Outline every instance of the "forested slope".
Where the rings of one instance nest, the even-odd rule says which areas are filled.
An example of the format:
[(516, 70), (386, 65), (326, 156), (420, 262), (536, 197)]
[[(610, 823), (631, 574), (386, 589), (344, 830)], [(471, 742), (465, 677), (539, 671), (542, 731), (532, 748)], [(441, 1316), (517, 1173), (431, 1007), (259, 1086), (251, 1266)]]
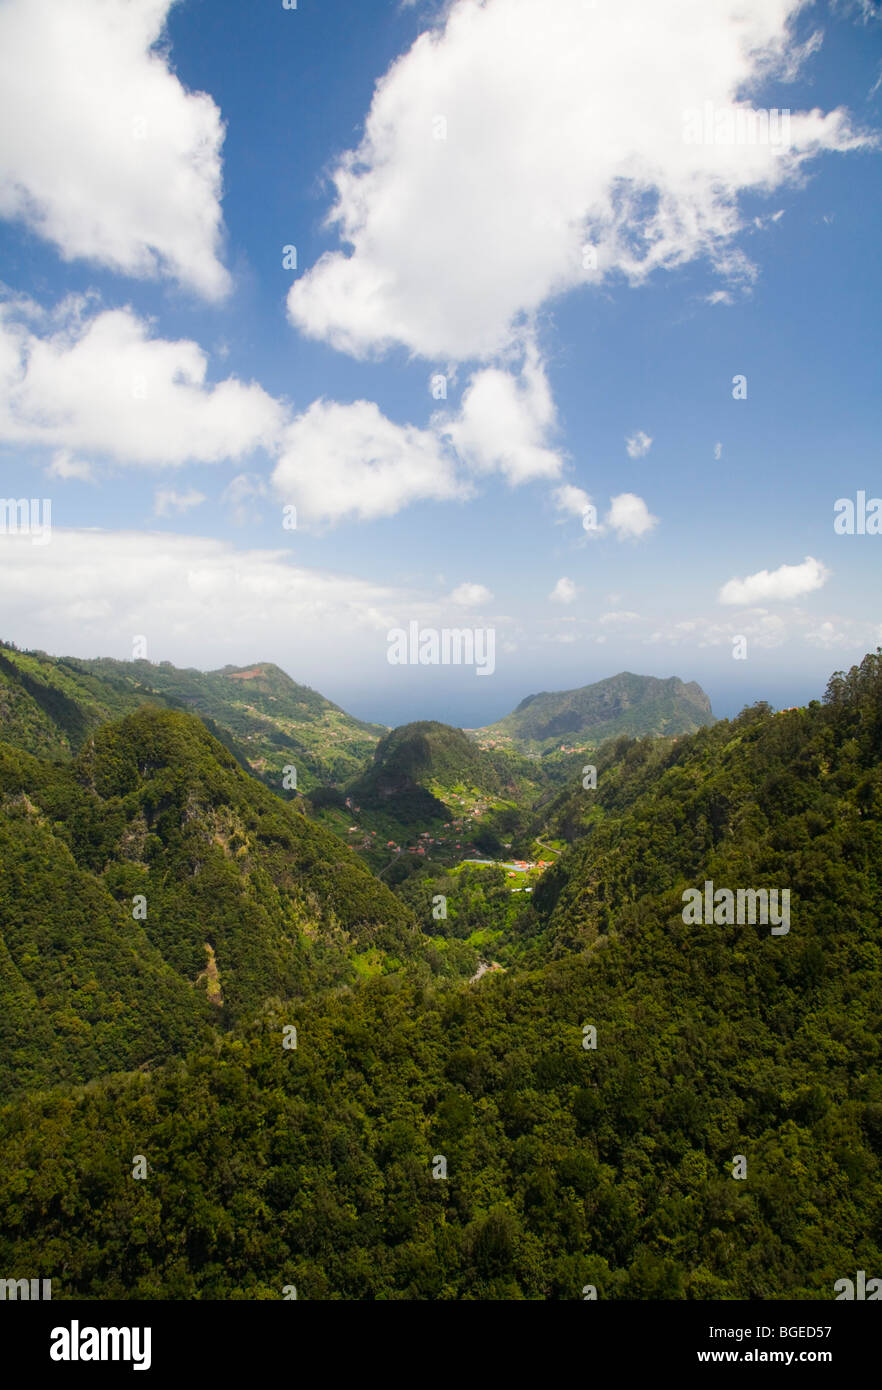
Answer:
[(103, 1072), (157, 1060), (194, 1042), (209, 1021), (228, 1026), (272, 996), (297, 997), (314, 989), (355, 980), (360, 953), (370, 953), (371, 969), (391, 968), (420, 950), (421, 939), (406, 908), (372, 876), (345, 845), (248, 776), (194, 716), (146, 708), (118, 723), (103, 725), (70, 764), (51, 764), (0, 743), (0, 1086), (3, 1090), (64, 1079), (87, 1080)]
[[(0, 1265), (49, 1276), (64, 1268), (63, 1292), (103, 1297), (278, 1297), (293, 1283), (300, 1298), (580, 1299), (590, 1283), (602, 1298), (833, 1298), (836, 1279), (882, 1272), (882, 934), (879, 922), (882, 657), (832, 681), (823, 704), (779, 716), (763, 706), (670, 746), (623, 744), (599, 770), (596, 807), (516, 928), (520, 964), (466, 987), (432, 980), (425, 963), (340, 994), (280, 1006), (208, 1048), (153, 1072), (15, 1102), (4, 1111), (0, 1167)], [(775, 938), (766, 925), (685, 925), (681, 893), (707, 879), (726, 886), (791, 888), (791, 930)], [(298, 1049), (283, 1049), (283, 1026), (297, 1024)], [(146, 1180), (131, 1177), (136, 1153), (149, 1161)]]

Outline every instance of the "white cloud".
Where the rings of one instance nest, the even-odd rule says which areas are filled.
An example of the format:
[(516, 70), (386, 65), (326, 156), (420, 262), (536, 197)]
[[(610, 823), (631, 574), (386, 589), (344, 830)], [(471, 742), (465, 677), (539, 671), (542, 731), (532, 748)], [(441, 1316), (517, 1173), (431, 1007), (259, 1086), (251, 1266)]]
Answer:
[[(732, 108), (759, 82), (777, 74), (786, 80), (817, 43), (799, 46), (788, 27), (802, 7), (801, 0), (622, 0), (594, 7), (572, 0), (541, 6), (533, 0), (456, 0), (378, 82), (360, 146), (342, 157), (333, 175), (336, 197), (329, 219), (344, 249), (327, 252), (290, 288), (288, 314), (301, 330), (360, 356), (400, 343), (427, 359), (489, 358), (509, 346), (528, 317), (555, 295), (618, 272), (637, 284), (656, 268), (672, 268), (705, 255), (729, 281), (749, 280), (752, 268), (732, 242), (744, 223), (737, 202), (742, 191), (768, 193), (798, 179), (806, 161), (824, 149), (849, 149), (860, 143), (843, 111), (791, 113), (789, 143), (691, 143), (685, 116), (691, 109)], [(445, 138), (438, 139), (437, 115), (445, 117)]]
[(408, 616), (421, 617), (423, 611), (410, 593), (344, 573), (311, 570), (293, 562), (287, 550), (240, 550), (223, 541), (163, 532), (52, 529), (50, 545), (33, 546), (28, 535), (0, 537), (4, 572), (4, 631), (14, 641), (52, 651), (131, 656), (133, 636), (146, 635), (150, 660), (170, 659), (182, 665), (207, 666), (258, 659), (273, 659), (301, 678), (317, 665), (344, 673), (355, 653), (386, 667), (386, 632)]
[(413, 501), (462, 499), (473, 495), (474, 486), (466, 474), (501, 473), (512, 487), (537, 478), (558, 476), (563, 464), (561, 456), (547, 444), (555, 425), (555, 410), (545, 374), (534, 346), (528, 343), (519, 375), (499, 368), (482, 369), (472, 375), (457, 412), (437, 411), (426, 428), (398, 424), (385, 417), (374, 402), (360, 401), (347, 404), (318, 400), (287, 426), (273, 480), (276, 493), (298, 506), (298, 516), (308, 522), (336, 522), (346, 518), (368, 520), (394, 515)]
[(623, 493), (612, 498), (610, 508), (605, 519), (605, 525), (613, 529), (618, 540), (635, 539), (647, 534), (658, 524), (658, 518), (652, 515), (643, 499), (631, 493)]
[(49, 315), (27, 300), (9, 300), (0, 307), (0, 442), (37, 444), (65, 452), (84, 451), (124, 465), (178, 466), (187, 462), (235, 459), (274, 442), (283, 421), (283, 408), (256, 384), (247, 385), (232, 377), (213, 385), (206, 383), (207, 357), (195, 341), (152, 338), (148, 324), (128, 308), (95, 312), (88, 302), (71, 296)]
[(719, 461), (722, 454), (723, 447), (721, 442), (717, 442), (714, 447), (714, 457), (715, 461)]
[(602, 614), (598, 621), (601, 625), (615, 625), (617, 626), (639, 620), (641, 616), (637, 613), (632, 611), (613, 611)]
[(825, 565), (811, 557), (807, 557), (800, 565), (783, 564), (774, 571), (763, 570), (742, 579), (735, 578), (727, 582), (719, 591), (719, 601), (724, 604), (733, 605), (737, 604), (750, 605), (767, 601), (790, 601), (822, 587), (832, 573)]
[(579, 487), (569, 484), (565, 484), (555, 490), (553, 496), (558, 509), (568, 514), (583, 517), (587, 509), (592, 506), (591, 498), (589, 494)]
[(90, 482), (94, 481), (94, 472), (91, 464), (87, 461), (74, 457), (69, 450), (61, 449), (54, 455), (47, 469), (48, 475), (64, 480), (76, 480)]
[(396, 424), (383, 415), (375, 403), (362, 400), (347, 404), (317, 400), (288, 426), (272, 480), (278, 496), (297, 506), (298, 521), (336, 521), (350, 517), (363, 521), (394, 515), (406, 505), (423, 499), (446, 500), (468, 496), (468, 485), (459, 480), (436, 432)]
[(807, 640), (814, 645), (824, 648), (835, 646), (842, 642), (844, 635), (832, 621), (827, 620), (820, 623), (811, 633), (807, 634)]
[(192, 488), (185, 493), (179, 493), (172, 489), (158, 489), (154, 496), (154, 515), (159, 516), (164, 516), (174, 512), (182, 513), (192, 509), (206, 500), (205, 495)]
[[(191, 462), (237, 461), (262, 448), (276, 458), (271, 484), (282, 501), (295, 503), (301, 523), (390, 517), (415, 501), (465, 499), (475, 492), (468, 474), (500, 472), (511, 486), (559, 474), (564, 460), (547, 442), (555, 426), (555, 411), (545, 374), (534, 347), (528, 343), (519, 375), (495, 367), (473, 373), (458, 413), (436, 412), (426, 428), (394, 423), (372, 401), (341, 403), (319, 399), (292, 420), (285, 405), (254, 384), (231, 377), (214, 384), (207, 381), (208, 357), (195, 341), (152, 338), (149, 324), (129, 309), (100, 310), (92, 299), (72, 296), (49, 312), (23, 297), (0, 302), (0, 443), (34, 445), (55, 451), (49, 472), (60, 478), (90, 479), (98, 462), (127, 466), (176, 467)], [(645, 504), (625, 494), (614, 501), (608, 519), (620, 538), (647, 530)], [(591, 505), (588, 493), (567, 483), (554, 492), (558, 509), (582, 516)], [(241, 474), (224, 495), (242, 521), (254, 519), (254, 510), (243, 505)], [(262, 482), (249, 496), (267, 495)], [(170, 490), (166, 507), (176, 507)]]
[(671, 623), (647, 636), (645, 640), (648, 644), (685, 645), (701, 648), (729, 646), (737, 635), (746, 636), (750, 645), (766, 650), (778, 648), (791, 639), (805, 635), (801, 623), (786, 622), (779, 616), (757, 609), (740, 613), (735, 621), (721, 623), (704, 617)]
[(513, 486), (532, 479), (558, 476), (562, 467), (561, 456), (547, 445), (547, 438), (555, 424), (555, 409), (545, 373), (534, 348), (530, 346), (527, 351), (520, 379), (502, 369), (488, 368), (473, 375), (463, 395), (459, 415), (447, 421), (438, 416), (438, 425), (467, 466), (478, 472), (501, 471)]
[(195, 341), (152, 338), (150, 326), (130, 309), (99, 310), (93, 299), (71, 296), (49, 313), (24, 297), (0, 302), (0, 443), (36, 445), (56, 450), (50, 472), (59, 477), (90, 477), (92, 465), (74, 457), (77, 450), (114, 464), (165, 467), (243, 458), (262, 447), (277, 458), (272, 482), (278, 495), (296, 504), (302, 521), (370, 520), (393, 515), (414, 501), (461, 499), (474, 494), (466, 472), (500, 471), (511, 485), (559, 473), (562, 460), (545, 442), (555, 423), (554, 405), (536, 350), (528, 346), (519, 376), (496, 368), (473, 374), (458, 413), (437, 412), (426, 428), (395, 424), (369, 400), (345, 404), (319, 399), (292, 420), (285, 405), (256, 385), (231, 377), (214, 384), (207, 383), (207, 356)]
[[(567, 484), (555, 489), (553, 496), (557, 509), (568, 514), (581, 517), (587, 534), (593, 537), (606, 536), (611, 529), (619, 541), (637, 538), (646, 534), (658, 524), (658, 518), (650, 514), (647, 505), (643, 499), (631, 493), (620, 494), (610, 499), (610, 506), (602, 524), (596, 523), (596, 510), (589, 495), (583, 489)], [(586, 520), (595, 524), (586, 525)]]
[(882, 644), (882, 626), (869, 624), (863, 621), (842, 617), (835, 617), (814, 625), (805, 634), (805, 641), (811, 645), (822, 649), (841, 648), (857, 648), (866, 651)]
[(626, 447), (628, 455), (633, 459), (643, 457), (648, 453), (653, 441), (651, 437), (641, 430), (636, 432), (633, 436), (626, 438)]
[(6, 0), (0, 7), (0, 216), (19, 219), (54, 245), (63, 259), (85, 258), (118, 272), (141, 277), (167, 274), (207, 298), (217, 298), (227, 291), (230, 279), (219, 259), (221, 232), (221, 150), (224, 132), (219, 110), (208, 94), (187, 92), (157, 46), (172, 0)]
[(450, 594), (450, 601), (460, 606), (471, 607), (491, 601), (493, 597), (492, 593), (486, 586), (475, 583), (463, 582)]
[(672, 620), (654, 628), (649, 624), (639, 638), (647, 644), (700, 649), (717, 648), (729, 649), (736, 635), (747, 637), (750, 649), (769, 651), (780, 649), (786, 645), (867, 651), (882, 643), (882, 627), (877, 622), (834, 614), (819, 622), (818, 616), (796, 607), (788, 609), (785, 616), (760, 607), (747, 607), (724, 620), (703, 615), (687, 619)]
[(574, 601), (577, 595), (577, 588), (574, 582), (570, 578), (562, 577), (557, 582), (549, 597), (553, 601), (568, 604)]

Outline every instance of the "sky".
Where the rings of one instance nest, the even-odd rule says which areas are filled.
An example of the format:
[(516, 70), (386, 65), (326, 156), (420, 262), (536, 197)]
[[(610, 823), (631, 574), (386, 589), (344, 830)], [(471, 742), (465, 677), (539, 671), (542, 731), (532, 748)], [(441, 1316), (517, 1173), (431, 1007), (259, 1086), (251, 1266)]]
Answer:
[[(882, 194), (882, 6), (870, 0), (454, 0), (450, 3), (187, 0), (0, 0), (0, 637), (55, 654), (149, 659), (205, 669), (270, 660), (360, 717), (390, 724), (431, 717), (473, 728), (501, 717), (531, 692), (574, 688), (622, 671), (699, 681), (721, 717), (761, 698), (784, 707), (822, 695), (827, 677), (882, 644), (879, 408)], [(392, 663), (393, 637), (461, 631), (494, 656), (481, 664)]]

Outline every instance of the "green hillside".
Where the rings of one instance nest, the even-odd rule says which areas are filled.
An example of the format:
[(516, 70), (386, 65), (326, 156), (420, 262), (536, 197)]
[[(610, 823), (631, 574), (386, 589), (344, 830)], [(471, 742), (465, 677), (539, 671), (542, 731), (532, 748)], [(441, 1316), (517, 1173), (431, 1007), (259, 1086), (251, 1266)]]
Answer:
[(36, 755), (71, 757), (98, 726), (148, 703), (197, 713), (240, 763), (277, 790), (282, 790), (284, 768), (294, 766), (299, 790), (346, 781), (356, 776), (385, 729), (358, 721), (308, 687), (295, 682), (271, 662), (206, 672), (137, 660), (53, 658), (38, 652), (24, 652), (0, 643), (0, 738)]
[(52, 658), (40, 652), (22, 652), (7, 644), (0, 643), (0, 737), (6, 743), (38, 756), (70, 758), (101, 724), (135, 710), (151, 698), (150, 691), (133, 679), (94, 675), (74, 661)]
[[(551, 785), (551, 775), (538, 765), (509, 750), (483, 751), (461, 730), (435, 721), (419, 721), (395, 728), (381, 739), (366, 770), (346, 788), (350, 802), (345, 811), (326, 809), (324, 818), (343, 836), (354, 819), (358, 829), (356, 840), (361, 843), (365, 832), (378, 842), (377, 851), (370, 850), (369, 857), (388, 860), (387, 842), (415, 846), (421, 834), (431, 838), (426, 850), (431, 857), (455, 860), (463, 858), (463, 845), (472, 850), (481, 844), (500, 847), (500, 835), (509, 837), (527, 816), (527, 810), (541, 790)], [(329, 798), (319, 796), (317, 805), (327, 807)]]
[[(431, 797), (433, 788), (442, 793), (457, 786), (467, 786), (489, 797), (500, 797), (506, 792), (517, 792), (523, 779), (523, 770), (506, 766), (503, 760), (478, 749), (461, 730), (435, 721), (421, 721), (397, 727), (382, 738), (374, 751), (372, 766), (353, 784), (353, 791), (364, 801), (402, 805), (408, 797), (420, 791)], [(439, 804), (437, 815), (450, 810)]]
[(499, 742), (525, 752), (548, 752), (559, 747), (591, 748), (620, 735), (633, 737), (687, 734), (714, 722), (709, 699), (698, 684), (673, 677), (666, 680), (624, 673), (574, 690), (532, 695), (523, 700), (511, 714), (494, 724), (474, 732), (483, 747)]
[(0, 1085), (5, 1090), (64, 1079), (84, 1080), (112, 1069), (138, 1066), (190, 1046), (210, 1021), (226, 1028), (272, 997), (299, 998), (318, 988), (352, 982), (361, 968), (391, 969), (421, 949), (410, 914), (345, 845), (250, 777), (194, 716), (146, 707), (118, 723), (102, 726), (70, 764), (51, 764), (0, 743), (0, 925)]
[[(281, 1298), (292, 1283), (299, 1299), (581, 1300), (589, 1283), (601, 1298), (831, 1300), (836, 1279), (882, 1269), (882, 1023), (882, 652), (831, 680), (824, 702), (778, 715), (762, 704), (674, 743), (624, 742), (605, 752), (596, 791), (573, 789), (598, 804), (572, 826), (573, 842), (505, 931), (508, 968), (468, 986), (429, 978), (422, 964), (334, 995), (313, 994), (298, 1007), (299, 1049), (283, 1051), (279, 1013), (252, 1020), (184, 1062), (63, 1092), (19, 1098), (3, 1110), (0, 1146), (0, 1266), (46, 1277), (65, 1271), (58, 1294), (110, 1298)], [(774, 887), (791, 892), (790, 931), (773, 937), (767, 925), (685, 924), (682, 892), (711, 878), (720, 887)], [(101, 775), (123, 788), (133, 773), (110, 750)], [(148, 1179), (132, 1181), (131, 1154), (147, 1156)]]

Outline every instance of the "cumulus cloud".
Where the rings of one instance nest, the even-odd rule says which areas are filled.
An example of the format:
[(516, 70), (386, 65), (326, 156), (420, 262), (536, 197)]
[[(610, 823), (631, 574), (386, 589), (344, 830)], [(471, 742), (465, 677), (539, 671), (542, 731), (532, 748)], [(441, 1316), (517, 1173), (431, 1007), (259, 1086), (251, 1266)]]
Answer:
[(192, 488), (184, 493), (179, 493), (172, 489), (160, 489), (156, 491), (154, 498), (154, 515), (163, 516), (173, 513), (183, 513), (194, 508), (206, 500), (205, 495)]
[(556, 505), (559, 510), (571, 515), (582, 517), (592, 507), (591, 496), (582, 489), (572, 484), (566, 484), (554, 490), (553, 497)]
[(751, 605), (768, 601), (791, 601), (803, 595), (821, 588), (832, 573), (824, 564), (811, 557), (807, 557), (800, 565), (783, 564), (774, 571), (763, 570), (742, 579), (734, 578), (726, 583), (719, 592), (719, 602), (729, 605)]
[(649, 533), (658, 523), (658, 518), (652, 515), (643, 499), (632, 493), (623, 493), (612, 498), (610, 508), (605, 519), (605, 525), (615, 531), (617, 539), (622, 540), (639, 538)]
[(394, 423), (372, 401), (341, 403), (319, 399), (292, 419), (288, 407), (257, 385), (229, 377), (215, 384), (207, 382), (208, 358), (197, 342), (153, 337), (150, 324), (128, 308), (103, 310), (93, 297), (71, 296), (50, 311), (23, 297), (0, 301), (0, 443), (37, 445), (54, 451), (50, 472), (59, 478), (90, 478), (96, 462), (145, 467), (176, 467), (191, 462), (237, 461), (262, 448), (276, 460), (272, 486), (284, 501), (294, 503), (304, 523), (369, 520), (392, 515), (416, 501), (462, 499), (475, 492), (470, 475), (498, 472), (513, 486), (559, 473), (563, 460), (548, 444), (556, 416), (545, 374), (534, 348), (527, 347), (519, 373), (494, 368), (473, 373), (458, 412), (437, 412), (425, 428)]
[(42, 445), (59, 450), (55, 467), (63, 471), (69, 452), (84, 451), (123, 465), (177, 466), (190, 461), (210, 462), (241, 457), (261, 446), (270, 446), (279, 434), (284, 416), (282, 407), (257, 384), (244, 384), (232, 376), (214, 385), (207, 383), (207, 357), (195, 341), (152, 338), (149, 325), (129, 308), (99, 311), (82, 299), (71, 296), (50, 315), (28, 300), (8, 300), (0, 306), (0, 442)]
[(802, 0), (617, 0), (614, 5), (587, 6), (583, 0), (555, 0), (551, 8), (528, 0), (455, 0), (378, 82), (360, 145), (343, 156), (333, 173), (335, 200), (328, 219), (341, 241), (291, 286), (288, 315), (303, 332), (360, 356), (401, 344), (422, 357), (461, 360), (493, 357), (517, 338), (526, 319), (559, 293), (618, 273), (637, 284), (653, 271), (707, 256), (727, 283), (749, 280), (753, 269), (732, 241), (743, 225), (738, 196), (746, 192), (769, 193), (799, 178), (807, 160), (825, 150), (845, 150), (866, 142), (841, 109), (790, 114), (789, 140), (744, 142), (691, 139), (690, 112), (750, 107), (745, 95), (762, 79), (788, 79), (818, 44), (797, 45), (790, 27)]
[(218, 108), (208, 94), (187, 92), (170, 67), (168, 57), (157, 47), (172, 0), (6, 0), (0, 7), (0, 216), (18, 219), (54, 245), (63, 260), (83, 258), (122, 273), (140, 277), (170, 276), (206, 298), (216, 299), (228, 291), (230, 279), (220, 260), (223, 126)]
[(637, 431), (633, 436), (626, 438), (626, 447), (628, 455), (633, 459), (643, 457), (648, 453), (653, 441), (652, 438), (642, 431)]
[(502, 369), (490, 368), (474, 373), (464, 393), (458, 416), (445, 422), (439, 418), (439, 425), (462, 460), (477, 472), (500, 471), (513, 486), (537, 478), (558, 476), (562, 467), (562, 457), (546, 443), (555, 423), (555, 409), (546, 375), (533, 346), (527, 351), (520, 378)]
[(287, 426), (273, 478), (276, 493), (298, 506), (298, 515), (308, 522), (334, 522), (347, 518), (366, 520), (393, 515), (414, 501), (464, 499), (474, 494), (473, 476), (499, 472), (511, 486), (560, 474), (564, 459), (548, 442), (556, 425), (556, 413), (544, 369), (533, 344), (527, 344), (519, 373), (493, 367), (472, 374), (457, 411), (436, 411), (426, 428), (397, 424), (386, 417), (374, 402), (358, 401), (348, 404), (318, 400)]
[(658, 524), (658, 518), (652, 515), (643, 499), (633, 493), (622, 493), (610, 499), (610, 506), (602, 524), (597, 522), (597, 513), (589, 495), (582, 489), (570, 484), (566, 484), (554, 490), (553, 497), (557, 509), (570, 515), (579, 516), (587, 533), (594, 537), (602, 537), (613, 531), (617, 540), (621, 541), (638, 538), (648, 533)]
[(292, 421), (285, 431), (281, 452), (271, 481), (279, 497), (297, 506), (298, 520), (335, 522), (345, 518), (368, 520), (394, 515), (406, 505), (424, 499), (447, 500), (469, 495), (469, 485), (457, 477), (454, 463), (445, 452), (441, 440), (433, 430), (398, 425), (384, 416), (375, 403), (363, 400), (347, 404), (318, 400)]
[(450, 595), (451, 602), (464, 607), (472, 607), (491, 601), (493, 597), (492, 593), (486, 586), (475, 583), (463, 582)]
[(564, 604), (568, 604), (574, 601), (577, 595), (577, 588), (574, 582), (570, 579), (566, 577), (561, 577), (548, 597), (553, 601)]

